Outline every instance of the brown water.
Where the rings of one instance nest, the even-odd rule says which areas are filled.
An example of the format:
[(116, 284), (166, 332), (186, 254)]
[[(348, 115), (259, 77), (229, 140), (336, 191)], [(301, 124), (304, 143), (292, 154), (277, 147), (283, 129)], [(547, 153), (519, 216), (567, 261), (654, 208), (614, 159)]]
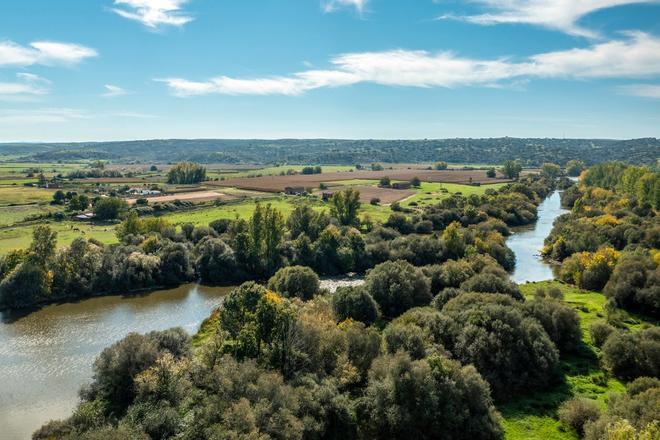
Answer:
[(145, 332), (179, 326), (191, 333), (195, 332), (213, 308), (219, 305), (230, 288), (222, 288), (193, 285), (184, 285), (175, 289), (158, 291), (147, 295), (130, 297), (114, 296), (96, 298), (74, 303), (49, 306), (23, 317), (2, 315), (0, 325), (0, 440), (17, 440), (28, 439), (33, 431), (48, 420), (68, 417), (78, 401), (77, 394), (80, 387), (91, 379), (93, 361), (102, 350), (131, 332)]

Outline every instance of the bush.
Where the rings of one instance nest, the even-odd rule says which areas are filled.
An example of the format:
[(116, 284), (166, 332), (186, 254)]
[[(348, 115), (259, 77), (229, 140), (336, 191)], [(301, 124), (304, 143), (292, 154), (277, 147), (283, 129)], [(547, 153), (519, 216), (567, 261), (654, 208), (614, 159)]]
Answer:
[(615, 331), (615, 328), (604, 321), (600, 321), (594, 323), (590, 326), (589, 331), (592, 343), (597, 347), (601, 348), (606, 341), (609, 336)]
[(412, 307), (428, 305), (432, 299), (429, 282), (421, 270), (404, 261), (399, 260), (395, 262), (385, 262), (368, 271), (365, 280), (365, 288), (378, 304), (382, 313), (388, 317), (396, 317)]
[(242, 279), (242, 275), (238, 269), (234, 252), (225, 242), (220, 239), (211, 237), (205, 237), (196, 245), (194, 251), (196, 272), (204, 282), (221, 283), (230, 283)]
[(379, 205), (381, 201), (380, 198), (376, 197), (372, 197), (370, 201), (370, 204), (375, 206)]
[(93, 211), (96, 217), (100, 220), (111, 220), (119, 218), (120, 213), (127, 209), (127, 205), (125, 200), (114, 197), (105, 197), (97, 200), (94, 205)]
[(304, 300), (309, 300), (319, 291), (319, 279), (315, 272), (308, 267), (300, 266), (290, 266), (278, 270), (274, 276), (270, 278), (268, 285), (269, 289), (273, 290), (286, 297), (297, 297)]
[(578, 434), (583, 435), (585, 425), (589, 422), (597, 420), (600, 416), (600, 410), (596, 402), (592, 400), (583, 398), (573, 398), (562, 403), (558, 410), (558, 415), (561, 422), (568, 426), (573, 428)]
[(527, 302), (523, 306), (525, 312), (536, 319), (543, 327), (550, 338), (561, 352), (566, 352), (575, 351), (581, 342), (582, 336), (580, 325), (580, 318), (576, 311), (571, 307), (552, 299), (537, 299)]
[(444, 338), (445, 346), (456, 358), (465, 364), (473, 364), (481, 374), (490, 383), (495, 400), (505, 400), (518, 393), (546, 387), (558, 378), (559, 357), (557, 350), (548, 335), (536, 319), (523, 315), (522, 305), (507, 295), (470, 293), (464, 293), (449, 301), (440, 312), (454, 323), (446, 328), (448, 333)]
[(456, 362), (436, 356), (420, 360), (412, 360), (406, 353), (383, 356), (375, 360), (369, 372), (369, 383), (358, 407), (362, 438), (394, 438), (473, 440), (501, 439), (503, 434), (500, 424), (500, 417), (494, 407), (488, 391), (488, 385), (471, 366), (463, 367)]
[(343, 321), (349, 318), (370, 325), (378, 319), (379, 313), (377, 304), (371, 296), (362, 286), (348, 286), (344, 287), (339, 287), (332, 297), (332, 302), (333, 310), (338, 321)]
[(603, 354), (603, 361), (606, 367), (610, 369), (615, 376), (628, 380), (644, 376), (658, 377), (660, 373), (660, 327), (653, 327), (632, 333), (614, 332), (608, 337), (602, 348)]
[(467, 280), (460, 285), (461, 290), (465, 291), (485, 293), (499, 293), (506, 294), (517, 300), (523, 300), (524, 298), (516, 284), (508, 280), (491, 273), (480, 273)]

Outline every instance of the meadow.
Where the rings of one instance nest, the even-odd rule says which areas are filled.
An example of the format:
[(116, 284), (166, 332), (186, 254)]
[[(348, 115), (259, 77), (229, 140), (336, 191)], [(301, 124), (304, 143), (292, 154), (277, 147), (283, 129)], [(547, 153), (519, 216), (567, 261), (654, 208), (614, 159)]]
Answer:
[[(596, 401), (604, 410), (610, 393), (620, 393), (625, 391), (625, 385), (601, 368), (599, 362), (600, 350), (592, 344), (589, 332), (590, 325), (606, 318), (605, 306), (606, 298), (602, 293), (584, 290), (556, 281), (533, 282), (520, 285), (521, 290), (527, 299), (532, 299), (537, 288), (557, 287), (562, 291), (565, 303), (573, 307), (580, 317), (583, 343), (578, 352), (569, 356), (564, 356), (561, 361), (562, 369), (565, 375), (565, 380), (551, 389), (529, 395), (502, 406), (498, 408), (504, 417), (505, 438), (509, 440), (575, 440), (579, 438), (576, 432), (562, 425), (557, 418), (557, 409), (562, 402), (574, 396), (584, 397)], [(635, 330), (646, 324), (659, 324), (643, 317), (635, 316), (619, 311), (627, 316), (623, 321), (628, 329)]]

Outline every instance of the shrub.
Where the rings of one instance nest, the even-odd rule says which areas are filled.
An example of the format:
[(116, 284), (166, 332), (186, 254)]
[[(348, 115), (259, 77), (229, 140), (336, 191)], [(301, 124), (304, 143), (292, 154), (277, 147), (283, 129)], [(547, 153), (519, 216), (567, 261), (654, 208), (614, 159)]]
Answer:
[(559, 358), (557, 350), (548, 335), (536, 319), (523, 315), (521, 304), (507, 295), (495, 294), (464, 293), (449, 301), (443, 308), (441, 314), (450, 319), (454, 324), (447, 327), (448, 334), (445, 338), (445, 348), (464, 364), (473, 364), (481, 374), (490, 383), (495, 400), (505, 400), (518, 393), (542, 388), (554, 382), (558, 376)]
[(456, 362), (436, 356), (420, 360), (412, 360), (406, 353), (383, 356), (375, 360), (369, 372), (369, 382), (358, 408), (361, 422), (362, 438), (400, 438), (474, 440), (501, 439), (503, 434), (500, 424), (500, 417), (494, 407), (488, 391), (488, 385), (471, 365), (463, 367)]
[(558, 410), (558, 415), (561, 422), (568, 426), (572, 427), (578, 434), (583, 435), (585, 425), (589, 422), (597, 420), (600, 416), (600, 410), (597, 404), (593, 400), (582, 398), (573, 398), (562, 403)]
[(375, 206), (379, 205), (381, 201), (380, 198), (376, 197), (372, 197), (370, 201), (370, 204)]
[(590, 326), (589, 331), (592, 343), (597, 347), (601, 348), (606, 341), (609, 336), (615, 331), (615, 328), (604, 321), (599, 321), (594, 323)]
[(278, 270), (274, 276), (269, 279), (268, 287), (286, 297), (297, 297), (304, 300), (309, 300), (319, 291), (319, 279), (315, 272), (308, 267), (300, 266), (290, 266)]
[(610, 335), (603, 346), (603, 361), (606, 367), (610, 369), (615, 376), (627, 379), (633, 379), (643, 376), (659, 377), (660, 373), (660, 327), (652, 327), (632, 333), (615, 332)]
[(561, 352), (575, 351), (578, 347), (582, 338), (582, 334), (580, 326), (580, 318), (576, 311), (571, 307), (552, 299), (537, 299), (527, 302), (523, 306), (525, 312), (536, 319), (543, 327), (550, 338)]
[(379, 313), (377, 304), (371, 296), (362, 286), (347, 286), (338, 288), (332, 298), (332, 302), (333, 310), (338, 321), (343, 321), (349, 318), (370, 325), (378, 319)]
[(378, 304), (382, 313), (389, 317), (396, 317), (410, 308), (429, 304), (432, 299), (429, 282), (421, 270), (404, 261), (399, 260), (395, 262), (385, 262), (368, 271), (365, 280), (365, 287), (372, 297)]
[(491, 273), (480, 273), (467, 280), (460, 285), (461, 290), (466, 291), (485, 293), (499, 293), (506, 294), (517, 300), (523, 300), (524, 298), (516, 284), (509, 280), (503, 278)]

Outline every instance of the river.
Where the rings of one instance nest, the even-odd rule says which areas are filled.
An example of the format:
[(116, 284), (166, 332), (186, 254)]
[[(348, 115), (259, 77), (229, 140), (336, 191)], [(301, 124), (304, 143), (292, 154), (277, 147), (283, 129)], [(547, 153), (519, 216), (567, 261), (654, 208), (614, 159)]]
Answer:
[(538, 219), (536, 223), (524, 227), (514, 228), (514, 233), (507, 240), (507, 244), (514, 252), (516, 256), (516, 267), (511, 277), (514, 282), (521, 283), (547, 280), (553, 278), (553, 267), (541, 258), (540, 253), (545, 239), (551, 231), (555, 219), (568, 211), (561, 207), (559, 191), (555, 191), (538, 206)]
[[(48, 420), (64, 418), (70, 415), (77, 402), (77, 393), (80, 387), (91, 380), (93, 360), (102, 350), (131, 332), (145, 332), (179, 326), (191, 333), (195, 332), (213, 308), (219, 305), (231, 288), (208, 287), (191, 284), (138, 296), (112, 296), (95, 298), (75, 303), (52, 305), (24, 316), (0, 315), (0, 440), (27, 440), (32, 432)], [(518, 229), (506, 242), (516, 252), (517, 266), (512, 278), (515, 282), (538, 281), (552, 278), (552, 268), (537, 256), (544, 239), (550, 232), (554, 219), (563, 213), (559, 201), (559, 193), (555, 192), (539, 206), (539, 221), (533, 225)], [(322, 287), (334, 290), (337, 286), (359, 283), (359, 279), (331, 279), (322, 281)]]

